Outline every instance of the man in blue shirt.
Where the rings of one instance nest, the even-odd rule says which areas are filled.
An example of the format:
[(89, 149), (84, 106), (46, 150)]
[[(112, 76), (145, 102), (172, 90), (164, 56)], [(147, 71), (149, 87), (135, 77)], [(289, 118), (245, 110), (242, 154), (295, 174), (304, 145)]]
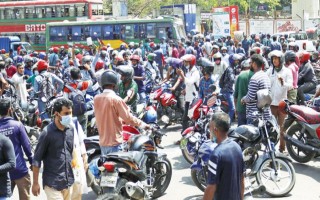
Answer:
[(27, 200), (30, 199), (30, 193), (31, 183), (29, 171), (27, 167), (26, 162), (24, 159), (24, 153), (25, 153), (31, 166), (32, 162), (32, 155), (30, 142), (24, 127), (22, 123), (13, 119), (10, 115), (11, 109), (10, 110), (11, 104), (9, 99), (0, 99), (0, 113), (1, 117), (0, 122), (0, 134), (9, 137), (14, 147), (16, 163), (16, 168), (10, 171), (11, 187), (12, 192), (16, 184), (19, 191), (19, 198)]
[(207, 187), (204, 194), (203, 200), (242, 200), (244, 196), (244, 178), (243, 174), (245, 169), (244, 164), (242, 153), (240, 146), (236, 143), (228, 138), (228, 131), (230, 127), (230, 120), (227, 114), (222, 112), (218, 112), (212, 116), (209, 126), (211, 135), (211, 138), (217, 141), (218, 145), (214, 150), (212, 154), (208, 163), (208, 176)]
[(134, 70), (134, 76), (133, 78), (135, 82), (136, 82), (138, 86), (139, 102), (140, 103), (145, 103), (146, 98), (146, 94), (145, 93), (146, 89), (143, 81), (144, 81), (146, 77), (145, 76), (145, 71), (144, 67), (140, 65), (140, 56), (136, 55), (133, 55), (130, 60), (131, 60), (132, 66)]

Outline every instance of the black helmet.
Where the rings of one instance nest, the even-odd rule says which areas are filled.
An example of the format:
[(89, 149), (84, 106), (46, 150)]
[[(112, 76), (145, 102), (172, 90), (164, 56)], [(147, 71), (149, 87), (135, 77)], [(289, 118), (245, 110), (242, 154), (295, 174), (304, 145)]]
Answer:
[(263, 55), (267, 55), (265, 56), (269, 55), (270, 51), (271, 53), (271, 48), (268, 46), (263, 46), (262, 49)]
[(100, 52), (100, 56), (105, 57), (107, 56), (107, 51), (103, 50)]
[(213, 73), (214, 67), (212, 66), (206, 66), (205, 68), (204, 66), (202, 72), (204, 76), (206, 74), (211, 75)]
[(118, 76), (116, 72), (112, 70), (109, 69), (107, 70), (101, 75), (99, 84), (100, 84), (101, 88), (102, 87), (106, 85), (117, 85), (118, 83)]
[(124, 80), (122, 81), (126, 82), (130, 80), (132, 80), (134, 74), (134, 70), (133, 67), (126, 65), (122, 65), (118, 66), (118, 70), (117, 68), (119, 74), (124, 77)]
[(25, 64), (30, 63), (28, 62), (33, 62), (33, 60), (30, 56), (26, 56), (24, 59)]
[(285, 63), (291, 62), (295, 62), (296, 57), (296, 53), (295, 53), (292, 51), (287, 51), (285, 54)]
[(200, 66), (205, 68), (206, 67), (214, 67), (214, 63), (209, 60), (209, 59), (202, 57), (200, 59), (199, 57), (197, 64)]

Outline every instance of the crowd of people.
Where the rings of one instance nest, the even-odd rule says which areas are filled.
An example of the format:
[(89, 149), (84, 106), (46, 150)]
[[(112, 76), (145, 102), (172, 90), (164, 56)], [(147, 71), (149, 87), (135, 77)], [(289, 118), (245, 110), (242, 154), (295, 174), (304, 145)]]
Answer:
[[(286, 115), (278, 111), (278, 103), (285, 98), (297, 104), (306, 104), (304, 93), (314, 93), (320, 96), (320, 90), (316, 90), (317, 83), (314, 67), (320, 65), (318, 52), (301, 51), (292, 38), (281, 38), (281, 42), (277, 42), (276, 38), (261, 34), (247, 39), (246, 35), (242, 41), (234, 41), (229, 37), (216, 40), (210, 36), (182, 38), (178, 42), (161, 38), (158, 44), (149, 40), (138, 43), (121, 44), (120, 49), (115, 49), (109, 44), (97, 46), (93, 45), (83, 49), (63, 46), (50, 48), (48, 54), (33, 52), (28, 54), (22, 50), (15, 56), (11, 53), (8, 58), (0, 54), (0, 95), (6, 97), (6, 89), (11, 81), (15, 85), (17, 98), (21, 107), (27, 107), (29, 99), (37, 99), (41, 119), (54, 119), (42, 132), (34, 155), (32, 155), (29, 139), (22, 124), (11, 117), (12, 109), (10, 99), (0, 98), (0, 171), (0, 184), (8, 186), (0, 188), (0, 199), (9, 199), (15, 186), (18, 186), (20, 199), (30, 199), (31, 184), (29, 170), (23, 156), (26, 155), (33, 171), (32, 193), (37, 196), (40, 192), (38, 177), (42, 161), (44, 166), (43, 175), (43, 187), (48, 199), (81, 199), (84, 174), (88, 167), (83, 139), (86, 135), (88, 116), (84, 114), (88, 106), (77, 97), (94, 96), (93, 106), (98, 129), (102, 154), (119, 151), (122, 143), (122, 122), (147, 129), (151, 128), (132, 114), (129, 110), (135, 110), (138, 103), (145, 104), (148, 91), (147, 83), (151, 81), (161, 84), (170, 81), (172, 86), (170, 90), (177, 96), (182, 96), (177, 104), (183, 112), (182, 123), (182, 131), (188, 127), (188, 109), (194, 98), (205, 98), (210, 95), (222, 94), (228, 103), (228, 116), (223, 115), (213, 119), (210, 129), (221, 144), (225, 144), (227, 130), (233, 122), (237, 122), (238, 126), (252, 123), (254, 119), (253, 112), (258, 111), (256, 96), (258, 90), (269, 89), (272, 97), (271, 107), (263, 112), (265, 119), (276, 118), (281, 130), (279, 152), (285, 152), (284, 130), (282, 128)], [(222, 169), (217, 172), (218, 158), (213, 156), (208, 185), (220, 184), (217, 173), (223, 173)], [(46, 101), (53, 97), (57, 97), (51, 113), (46, 113)], [(215, 187), (208, 187), (204, 197), (210, 199), (218, 191)], [(213, 93), (208, 87), (215, 84), (219, 89)], [(235, 155), (239, 156), (239, 149), (232, 146)], [(239, 159), (232, 162), (242, 165), (243, 160)], [(210, 67), (200, 64), (206, 62), (211, 63)], [(236, 169), (239, 173), (243, 170), (242, 166)], [(243, 181), (238, 177), (233, 177), (238, 182)], [(218, 150), (223, 152), (228, 145)], [(1, 135), (9, 137), (10, 141)], [(239, 187), (235, 192), (241, 192)], [(221, 195), (222, 199), (228, 197)], [(72, 117), (76, 117), (76, 122)]]

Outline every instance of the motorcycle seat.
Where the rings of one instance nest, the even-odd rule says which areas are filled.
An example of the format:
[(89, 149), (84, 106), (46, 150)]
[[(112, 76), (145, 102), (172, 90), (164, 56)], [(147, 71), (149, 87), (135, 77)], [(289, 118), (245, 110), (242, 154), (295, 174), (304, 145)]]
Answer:
[(139, 165), (141, 160), (142, 160), (144, 153), (139, 151), (130, 151), (128, 152), (117, 152), (111, 153), (106, 156), (108, 158), (119, 158), (123, 160), (127, 160), (128, 161), (133, 162)]
[(318, 112), (315, 110), (309, 107), (305, 106), (296, 105), (292, 105), (291, 104), (290, 109), (293, 113), (295, 113), (299, 115), (304, 119), (310, 124), (320, 124), (320, 112)]

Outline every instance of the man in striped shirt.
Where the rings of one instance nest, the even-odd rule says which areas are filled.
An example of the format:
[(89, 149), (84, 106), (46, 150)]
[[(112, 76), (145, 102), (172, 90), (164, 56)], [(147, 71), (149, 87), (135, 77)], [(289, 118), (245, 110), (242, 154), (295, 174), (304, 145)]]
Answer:
[[(263, 57), (259, 54), (255, 54), (251, 56), (251, 69), (254, 73), (249, 83), (247, 95), (242, 98), (241, 102), (242, 104), (246, 104), (246, 110), (247, 124), (251, 124), (255, 118), (253, 115), (254, 112), (258, 111), (257, 104), (257, 99), (256, 95), (258, 90), (265, 89), (270, 89), (271, 85), (270, 80), (267, 74), (263, 71), (262, 72), (262, 67), (264, 63)], [(266, 120), (271, 118), (271, 113), (270, 108), (265, 108), (264, 111), (264, 119)]]

